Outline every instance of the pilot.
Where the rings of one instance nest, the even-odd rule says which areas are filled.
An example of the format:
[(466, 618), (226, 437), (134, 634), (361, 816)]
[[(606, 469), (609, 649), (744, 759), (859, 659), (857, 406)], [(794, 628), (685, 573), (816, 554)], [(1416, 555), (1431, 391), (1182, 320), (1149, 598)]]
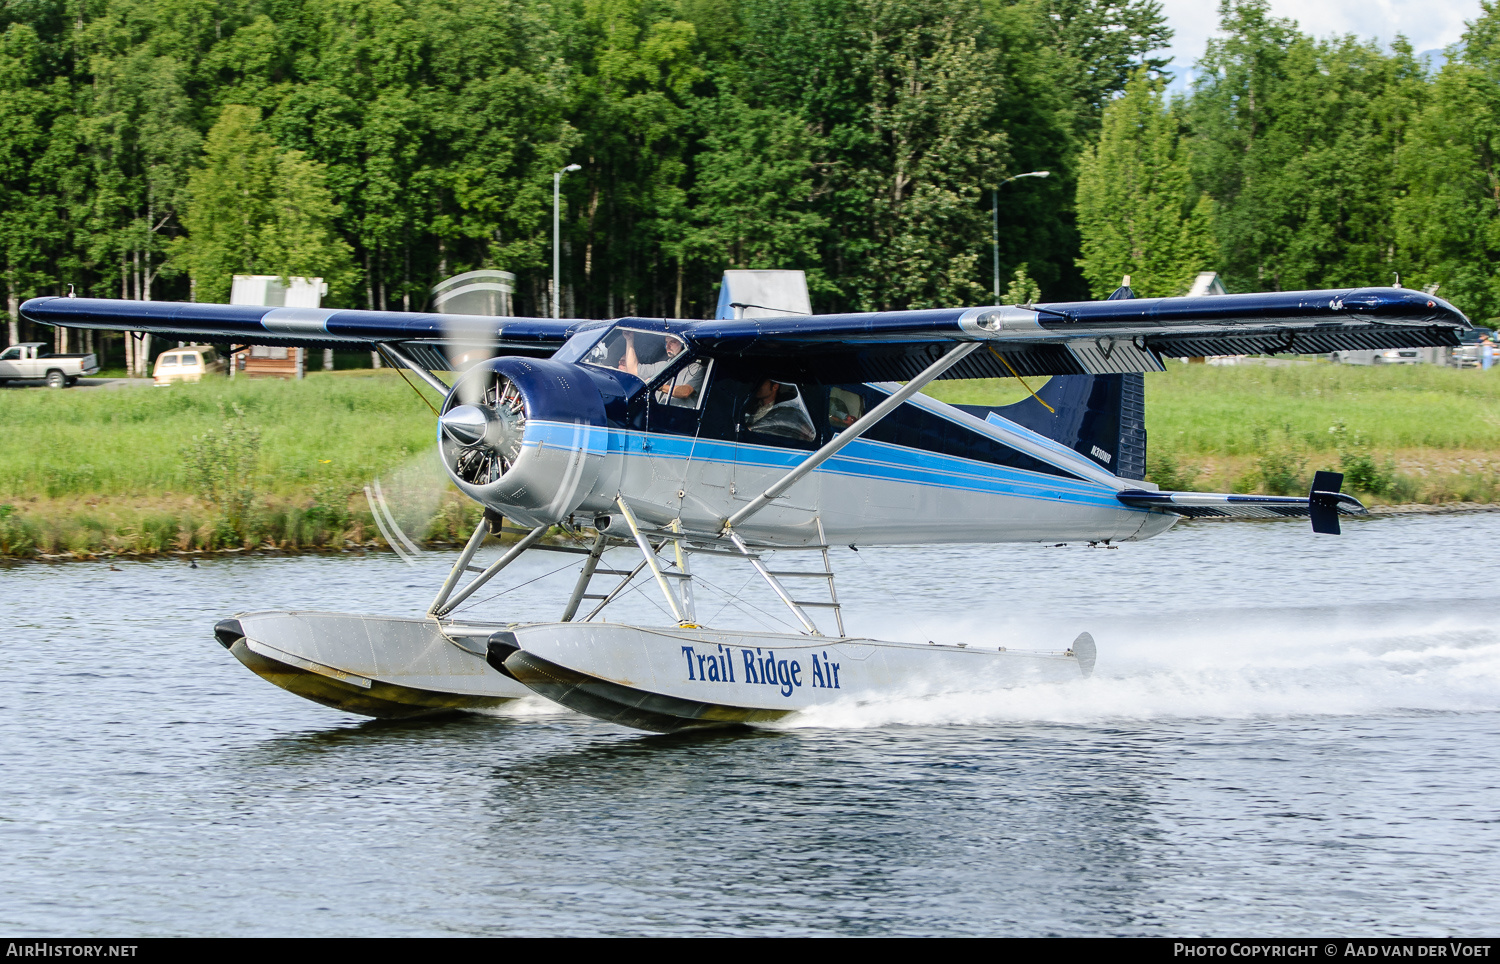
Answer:
[[(675, 407), (697, 408), (705, 373), (702, 361), (692, 361), (682, 368), (673, 380), (667, 382), (658, 388), (657, 395), (658, 401)], [(667, 358), (666, 364), (671, 364), (685, 349), (683, 342), (675, 336), (667, 336), (665, 343)]]
[(635, 332), (626, 329), (624, 335), (626, 350), (618, 366), (619, 370), (629, 373), (648, 383), (671, 363), (671, 354), (659, 361), (649, 362), (641, 361), (637, 353), (635, 339)]
[(746, 430), (809, 441), (817, 435), (810, 418), (800, 400), (798, 388), (793, 384), (765, 378), (757, 387), (747, 413)]
[[(634, 331), (625, 330), (624, 335), (627, 348), (618, 369), (634, 375), (649, 384), (658, 375), (674, 362), (685, 349), (685, 343), (677, 336), (667, 335), (664, 340), (665, 358), (656, 362), (644, 362), (640, 360), (635, 347)], [(675, 379), (659, 387), (656, 393), (658, 401), (675, 406), (696, 408), (704, 377), (703, 363), (695, 361), (685, 366)]]

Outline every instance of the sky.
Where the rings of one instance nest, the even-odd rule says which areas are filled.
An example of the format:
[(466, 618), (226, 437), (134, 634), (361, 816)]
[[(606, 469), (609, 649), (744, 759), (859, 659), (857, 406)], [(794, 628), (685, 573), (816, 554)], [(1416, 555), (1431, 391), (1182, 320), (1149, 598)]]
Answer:
[[(1480, 12), (1479, 0), (1299, 0), (1270, 0), (1273, 15), (1296, 20), (1303, 31), (1321, 39), (1332, 34), (1354, 34), (1361, 38), (1373, 37), (1387, 45), (1398, 33), (1407, 36), (1417, 53), (1443, 48), (1459, 40), (1468, 20), (1475, 20)], [(1207, 40), (1216, 31), (1218, 21), (1216, 0), (1162, 0), (1162, 7), (1175, 34), (1171, 52), (1177, 81), (1172, 87), (1179, 86), (1193, 63), (1203, 54)]]

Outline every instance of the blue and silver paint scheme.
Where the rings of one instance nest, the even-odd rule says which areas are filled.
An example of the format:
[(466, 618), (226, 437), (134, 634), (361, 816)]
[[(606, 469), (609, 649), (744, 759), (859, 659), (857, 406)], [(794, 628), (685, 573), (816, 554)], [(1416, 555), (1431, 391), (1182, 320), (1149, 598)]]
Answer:
[[(1337, 531), (1337, 514), (1361, 509), (1326, 479), (1305, 499), (1160, 492), (1144, 480), (1143, 372), (1160, 371), (1167, 357), (1455, 345), (1468, 319), (1440, 298), (1406, 289), (1366, 289), (1134, 300), (1125, 289), (1108, 301), (702, 321), (631, 318), (606, 322), (47, 298), (28, 300), (21, 312), (33, 322), (248, 344), (389, 346), (430, 371), (452, 370), (461, 351), (478, 344), (499, 355), (460, 373), (439, 414), (438, 445), (455, 484), (489, 512), (534, 527), (570, 522), (651, 548), (639, 532), (724, 545), (730, 519), (908, 381), (952, 351), (948, 378), (1057, 376), (1032, 398), (1001, 408), (958, 407), (917, 394), (731, 530), (760, 546), (1138, 540), (1160, 534), (1183, 515), (1312, 514), (1317, 531)], [(508, 626), (332, 614), (260, 613), (221, 623), (220, 640), (255, 672), (311, 699), (370, 715), (404, 715), (499, 703), (531, 690), (586, 713), (645, 729), (668, 730), (768, 719), (839, 700), (1087, 675), (1095, 655), (1086, 633), (1066, 652), (1027, 653), (858, 639), (724, 632), (687, 624), (667, 629), (569, 622)], [(626, 372), (609, 340), (626, 331), (682, 344), (642, 378)], [(764, 409), (799, 401), (807, 432), (773, 437), (753, 428), (751, 397)], [(695, 364), (703, 370), (693, 405), (674, 403), (664, 388)]]
[[(525, 400), (524, 434), (513, 466), (497, 479), (476, 485), (454, 472), (456, 442), (438, 430), (447, 466), (461, 490), (501, 515), (529, 525), (573, 522), (619, 528), (615, 500), (623, 497), (643, 523), (663, 529), (676, 523), (690, 531), (715, 533), (730, 516), (809, 455), (814, 439), (798, 445), (740, 430), (711, 437), (702, 430), (719, 393), (735, 391), (709, 364), (702, 409), (692, 411), (658, 405), (646, 382), (593, 364), (500, 358), (470, 370), (445, 403), (445, 413), (461, 402), (470, 381), (504, 380)], [(987, 452), (1014, 454), (1013, 465), (910, 446), (875, 433), (855, 440), (738, 529), (743, 537), (785, 545), (817, 542), (817, 520), (831, 542), (880, 545), (1022, 541), (1119, 541), (1146, 538), (1170, 528), (1177, 516), (1124, 505), (1118, 493), (1152, 487), (1139, 479), (1124, 479), (1064, 444), (992, 411), (985, 418), (919, 394), (899, 409), (949, 434), (987, 441)], [(874, 402), (897, 389), (893, 382), (842, 387)], [(652, 431), (652, 422), (675, 420), (675, 431)], [(679, 366), (712, 360), (687, 355)], [(743, 400), (732, 396), (721, 402), (732, 407)], [(825, 415), (814, 401), (812, 415)], [(829, 428), (816, 441), (833, 437)]]

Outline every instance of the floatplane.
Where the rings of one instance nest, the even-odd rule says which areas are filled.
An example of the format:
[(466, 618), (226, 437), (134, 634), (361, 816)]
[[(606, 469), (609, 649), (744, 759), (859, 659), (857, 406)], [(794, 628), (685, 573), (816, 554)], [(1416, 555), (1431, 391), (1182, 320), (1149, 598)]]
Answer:
[[(408, 618), (329, 612), (244, 612), (216, 623), (216, 638), (255, 674), (312, 700), (357, 714), (392, 718), (497, 706), (534, 693), (599, 719), (660, 732), (767, 721), (833, 701), (1077, 678), (1092, 672), (1097, 649), (1086, 632), (1064, 650), (1037, 651), (854, 638), (844, 634), (828, 547), (1029, 542), (1114, 544), (1158, 536), (1184, 516), (1310, 517), (1314, 532), (1338, 534), (1340, 516), (1365, 512), (1335, 473), (1318, 473), (1305, 498), (1162, 491), (1146, 480), (1143, 373), (1163, 370), (1163, 358), (1457, 345), (1469, 323), (1454, 306), (1423, 292), (1389, 287), (1138, 300), (1126, 285), (1103, 301), (818, 315), (739, 303), (716, 319), (565, 320), (47, 297), (26, 301), (21, 313), (44, 325), (153, 332), (169, 338), (248, 345), (373, 348), (441, 393), (435, 443), (450, 480), (485, 513), (425, 613)], [(524, 623), (459, 619), (454, 610), (527, 551), (577, 552), (579, 573), (557, 621)], [(750, 567), (788, 611), (799, 632), (746, 632), (703, 625), (694, 604), (692, 560), (706, 553)], [(945, 404), (920, 393), (935, 378), (1050, 377), (1044, 385), (1015, 405), (984, 407)], [(651, 626), (598, 620), (628, 587), (654, 584), (672, 624)], [(487, 536), (520, 536), (487, 566), (474, 563)], [(773, 569), (767, 558), (793, 549), (816, 561), (811, 569)], [(629, 569), (600, 565), (604, 551), (623, 546), (639, 557)], [(543, 542), (556, 526), (578, 537), (571, 547)], [(806, 592), (808, 577), (828, 591)]]

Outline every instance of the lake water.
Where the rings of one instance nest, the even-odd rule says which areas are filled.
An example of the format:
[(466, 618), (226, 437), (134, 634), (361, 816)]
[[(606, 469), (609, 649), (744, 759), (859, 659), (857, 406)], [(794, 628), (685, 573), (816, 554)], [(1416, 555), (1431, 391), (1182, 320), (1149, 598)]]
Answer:
[[(238, 609), (300, 607), (408, 614), (424, 609), (453, 554), (429, 553), (410, 566), (387, 554), (180, 561), (19, 565), (0, 569), (0, 854), (0, 928), (37, 935), (969, 935), (1478, 935), (1500, 930), (1500, 597), (1494, 589), (1500, 515), (1456, 515), (1347, 522), (1342, 538), (1313, 536), (1302, 523), (1184, 525), (1150, 542), (1113, 549), (1033, 546), (840, 551), (835, 559), (851, 634), (1060, 649), (1085, 628), (1100, 645), (1096, 676), (1073, 684), (821, 710), (772, 729), (665, 737), (632, 732), (530, 701), (505, 714), (397, 724), (364, 721), (303, 701), (252, 676), (212, 639), (213, 622)], [(514, 619), (554, 617), (568, 588), (567, 557), (532, 553), (506, 586), (538, 578), (472, 612)], [(722, 625), (778, 625), (779, 616), (745, 570), (704, 564), (699, 613)], [(623, 616), (662, 621), (646, 591), (629, 596)]]

